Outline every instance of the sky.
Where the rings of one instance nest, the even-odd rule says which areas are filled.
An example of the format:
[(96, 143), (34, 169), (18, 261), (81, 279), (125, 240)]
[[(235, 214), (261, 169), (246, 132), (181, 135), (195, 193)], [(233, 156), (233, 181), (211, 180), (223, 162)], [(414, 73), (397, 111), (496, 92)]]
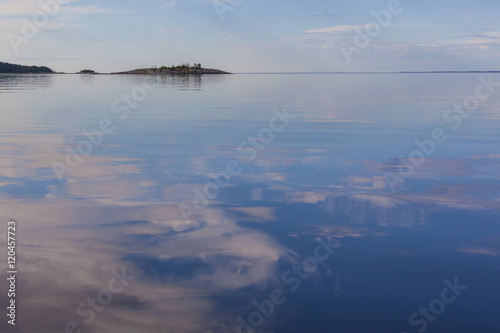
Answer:
[(207, 68), (215, 68), (237, 73), (258, 72), (390, 71), (459, 70), (500, 70), (500, 2), (493, 0), (383, 0), (361, 0), (343, 1), (329, 0), (150, 0), (142, 1), (118, 0), (0, 0), (0, 61), (29, 65), (46, 65), (57, 71), (74, 72), (89, 68), (103, 73), (155, 66), (200, 63)]

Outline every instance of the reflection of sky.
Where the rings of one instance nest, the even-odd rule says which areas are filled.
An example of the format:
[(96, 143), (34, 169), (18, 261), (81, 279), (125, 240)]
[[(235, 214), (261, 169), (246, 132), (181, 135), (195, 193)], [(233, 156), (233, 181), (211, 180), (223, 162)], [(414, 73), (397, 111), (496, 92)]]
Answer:
[[(282, 272), (311, 254), (318, 240), (329, 235), (338, 238), (342, 246), (298, 291), (286, 294), (288, 300), (262, 327), (262, 332), (332, 332), (383, 332), (408, 330), (408, 315), (440, 295), (443, 280), (455, 278), (471, 287), (431, 326), (437, 332), (464, 330), (490, 332), (496, 323), (500, 246), (498, 216), (500, 202), (497, 97), (493, 97), (457, 131), (393, 194), (387, 187), (383, 172), (393, 169), (399, 155), (407, 156), (415, 148), (413, 140), (426, 138), (435, 127), (446, 127), (441, 118), (444, 110), (473, 93), (478, 81), (476, 75), (247, 75), (158, 78), (156, 87), (123, 121), (110, 111), (113, 101), (149, 79), (139, 76), (0, 76), (0, 192), (2, 221), (13, 217), (19, 222), (19, 332), (62, 330), (66, 321), (83, 321), (73, 310), (88, 297), (94, 297), (112, 276), (112, 269), (127, 266), (138, 278), (83, 330), (89, 332), (135, 332), (142, 331), (215, 332), (236, 331), (236, 318), (254, 311), (252, 301), (265, 299), (274, 288), (286, 288), (280, 280)], [(112, 119), (117, 128), (60, 183), (52, 171), (52, 161), (64, 162), (66, 150), (84, 139), (80, 131), (96, 128), (103, 117)], [(177, 205), (191, 203), (193, 191), (209, 182), (209, 173), (224, 170), (227, 161), (238, 158), (243, 170), (204, 210), (184, 221)], [(285, 106), (298, 117), (247, 165), (237, 152), (238, 145), (270, 123), (273, 109)]]

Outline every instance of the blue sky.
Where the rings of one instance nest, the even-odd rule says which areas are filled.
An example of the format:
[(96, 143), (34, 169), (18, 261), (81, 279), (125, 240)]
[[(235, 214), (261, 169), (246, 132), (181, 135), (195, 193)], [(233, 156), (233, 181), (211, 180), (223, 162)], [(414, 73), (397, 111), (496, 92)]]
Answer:
[[(0, 61), (28, 64), (47, 65), (56, 70), (69, 72), (87, 68), (105, 72), (145, 67), (200, 62), (206, 67), (217, 68), (235, 72), (328, 71), (467, 70), (500, 70), (500, 2), (491, 0), (446, 0), (442, 1), (418, 0), (401, 0), (397, 7), (400, 12), (391, 16), (390, 23), (379, 27), (370, 12), (388, 11), (390, 1), (260, 0), (153, 0), (140, 2), (127, 0), (59, 0), (59, 9), (45, 22), (39, 23), (38, 31), (30, 36), (24, 35), (22, 31), (27, 22), (33, 22), (33, 14), (43, 13), (39, 0), (0, 0)], [(351, 55), (348, 62), (340, 46), (354, 45), (354, 38), (367, 28), (375, 32), (369, 37), (369, 44)], [(12, 45), (13, 35), (23, 38), (16, 53)], [(217, 11), (213, 1), (225, 10), (221, 17)], [(44, 3), (57, 0), (40, 0)]]

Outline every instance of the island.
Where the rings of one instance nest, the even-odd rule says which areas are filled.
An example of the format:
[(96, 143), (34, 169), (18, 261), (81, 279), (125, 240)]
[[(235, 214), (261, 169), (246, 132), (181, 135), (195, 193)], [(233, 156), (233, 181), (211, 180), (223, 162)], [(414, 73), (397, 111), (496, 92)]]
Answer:
[(55, 73), (53, 70), (47, 67), (43, 66), (32, 66), (18, 65), (4, 62), (0, 62), (0, 73), (5, 74), (50, 74)]
[(82, 70), (76, 74), (99, 74), (97, 73), (93, 70), (87, 69), (83, 69), (85, 70)]
[(136, 69), (129, 71), (113, 73), (111, 74), (231, 74), (231, 73), (216, 69), (203, 68), (201, 64), (199, 63), (191, 66), (187, 63), (182, 65), (166, 67), (167, 66), (146, 68), (140, 69)]

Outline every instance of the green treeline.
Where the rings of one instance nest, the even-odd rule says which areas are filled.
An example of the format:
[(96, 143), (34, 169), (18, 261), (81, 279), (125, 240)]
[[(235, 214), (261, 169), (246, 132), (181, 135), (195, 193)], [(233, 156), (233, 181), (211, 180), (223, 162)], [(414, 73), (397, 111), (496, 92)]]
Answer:
[(198, 70), (202, 70), (202, 66), (200, 63), (196, 64), (196, 63), (191, 66), (188, 62), (184, 64), (175, 66), (173, 65), (169, 67), (165, 66), (158, 68), (156, 66), (151, 68), (152, 71), (156, 71), (158, 70), (162, 71), (166, 70), (171, 71), (187, 71)]
[(19, 73), (28, 74), (49, 73), (53, 73), (55, 72), (51, 69), (47, 67), (43, 66), (29, 66), (19, 65), (2, 62), (0, 62), (0, 73)]

